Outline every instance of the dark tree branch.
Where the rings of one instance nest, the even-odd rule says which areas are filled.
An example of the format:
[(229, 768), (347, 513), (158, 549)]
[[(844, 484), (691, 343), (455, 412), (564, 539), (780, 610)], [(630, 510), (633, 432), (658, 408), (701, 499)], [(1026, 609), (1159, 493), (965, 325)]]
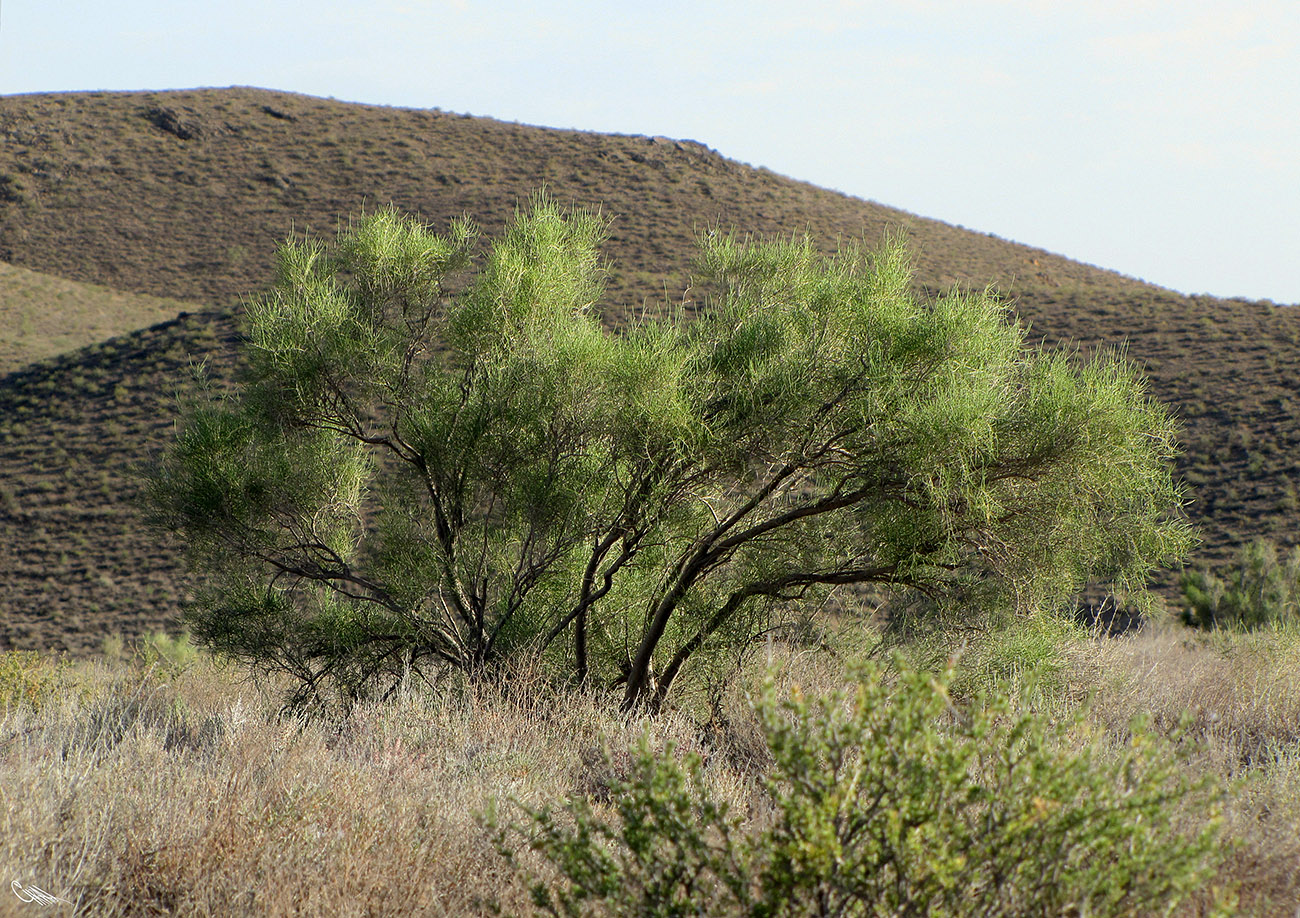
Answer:
[[(882, 566), (840, 570), (828, 572), (801, 572), (745, 585), (735, 590), (722, 605), (689, 640), (679, 648), (656, 681), (649, 703), (652, 710), (658, 709), (681, 668), (706, 640), (730, 620), (743, 604), (756, 597), (787, 599), (796, 598), (813, 585), (843, 585), (873, 582), (900, 582), (897, 577), (897, 564)], [(624, 709), (631, 707), (633, 701), (625, 696)], [(798, 588), (798, 595), (786, 593), (792, 588)]]

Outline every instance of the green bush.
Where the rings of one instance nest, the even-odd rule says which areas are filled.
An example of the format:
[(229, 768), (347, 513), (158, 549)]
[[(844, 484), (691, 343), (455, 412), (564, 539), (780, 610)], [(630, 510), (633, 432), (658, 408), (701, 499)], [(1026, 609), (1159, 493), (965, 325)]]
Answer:
[(998, 693), (1015, 698), (1026, 692), (1042, 697), (1068, 690), (1068, 663), (1073, 649), (1089, 641), (1089, 632), (1064, 613), (1041, 610), (1033, 614), (1010, 617), (992, 621), (978, 631), (965, 627), (949, 629), (938, 628), (922, 634), (906, 636), (897, 642), (897, 650), (915, 667), (932, 671), (951, 666), (953, 671), (949, 691), (957, 699), (969, 699), (983, 694)]
[(1137, 727), (1123, 749), (1115, 752), (1098, 740), (1080, 743), (1078, 721), (1055, 724), (1012, 710), (1005, 697), (993, 697), (965, 712), (954, 710), (946, 692), (951, 673), (936, 677), (901, 667), (896, 681), (881, 667), (864, 667), (857, 690), (828, 698), (778, 697), (769, 683), (757, 706), (774, 765), (764, 784), (771, 813), (746, 829), (708, 789), (700, 759), (641, 747), (630, 777), (614, 788), (609, 815), (600, 815), (584, 802), (529, 812), (522, 825), (498, 831), (499, 849), (519, 867), (524, 849), (540, 855), (550, 870), (525, 869), (538, 909), (552, 915), (1025, 915), (1144, 915), (1167, 911), (1207, 878), (1216, 860), (1215, 826), (1188, 837), (1171, 824), (1174, 808), (1213, 804), (1218, 796), (1209, 783), (1192, 784), (1180, 774), (1168, 746)]
[(178, 674), (189, 668), (200, 658), (201, 650), (192, 643), (190, 635), (186, 632), (174, 637), (163, 631), (147, 633), (141, 642), (140, 654), (144, 664), (155, 664), (172, 675)]
[(1274, 542), (1259, 538), (1241, 550), (1236, 566), (1222, 578), (1205, 569), (1183, 576), (1181, 585), (1185, 602), (1184, 619), (1190, 625), (1205, 628), (1234, 628), (1246, 630), (1300, 622), (1300, 546), (1293, 548), (1287, 556), (1282, 556)]
[(10, 651), (0, 653), (0, 713), (7, 713), (10, 709), (20, 706), (26, 706), (39, 710), (55, 698), (59, 690), (65, 684), (69, 663), (45, 658), (40, 653), (33, 651)]
[[(560, 884), (532, 877), (529, 885), (534, 904), (549, 914), (571, 916), (587, 914), (674, 916), (729, 914), (737, 904), (752, 901), (746, 874), (748, 851), (726, 804), (702, 791), (700, 758), (690, 754), (678, 762), (671, 747), (662, 755), (643, 740), (637, 751), (631, 778), (613, 780), (609, 799), (616, 815), (612, 822), (598, 818), (582, 799), (558, 814), (550, 810), (529, 811), (526, 845), (544, 856), (564, 879)], [(502, 855), (518, 866), (515, 844), (520, 829), (497, 827), (490, 816)]]
[(622, 689), (625, 707), (657, 708), (684, 669), (825, 601), (835, 589), (875, 584), (928, 597), (947, 608), (1030, 606), (1069, 596), (1091, 578), (1138, 588), (1152, 569), (1180, 556), (1189, 541), (1172, 475), (1173, 425), (1118, 353), (1085, 362), (1027, 346), (1025, 329), (991, 293), (954, 291), (924, 303), (915, 298), (907, 253), (896, 243), (873, 253), (853, 244), (826, 258), (808, 238), (763, 243), (716, 232), (701, 238), (696, 283), (705, 305), (695, 317), (641, 318), (614, 335), (601, 323), (603, 218), (539, 198), (486, 248), (469, 221), (455, 221), (444, 236), (388, 209), (348, 225), (334, 246), (306, 238), (282, 246), (275, 288), (246, 309), (247, 371), (238, 390), (203, 401), (188, 412), (149, 489), (156, 522), (181, 536), (199, 580), (190, 625), (198, 643), (296, 680), (304, 705), (335, 691), (345, 701), (389, 691), (410, 674), (432, 679), (449, 670), (490, 676), (519, 654), (542, 654), (555, 675)]

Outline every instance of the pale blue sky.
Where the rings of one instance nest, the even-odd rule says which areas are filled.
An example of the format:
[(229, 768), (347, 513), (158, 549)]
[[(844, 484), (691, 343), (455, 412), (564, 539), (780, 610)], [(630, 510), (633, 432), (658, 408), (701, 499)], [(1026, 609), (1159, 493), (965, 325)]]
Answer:
[(221, 4), (183, 0), (0, 0), (0, 93), (250, 85), (364, 102), (443, 109), (541, 125), (696, 139), (735, 159), (913, 212), (1027, 243), (1180, 290), (1300, 303), (1300, 2), (1293, 0), (801, 0), (797, 2), (488, 2), (227, 0)]

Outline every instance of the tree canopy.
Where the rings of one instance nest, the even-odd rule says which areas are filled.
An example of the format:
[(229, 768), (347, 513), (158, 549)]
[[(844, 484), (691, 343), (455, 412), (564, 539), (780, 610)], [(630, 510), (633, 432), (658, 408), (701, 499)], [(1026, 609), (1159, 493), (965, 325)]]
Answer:
[(183, 537), (198, 579), (194, 633), (215, 649), (298, 678), (303, 702), (333, 688), (355, 695), (382, 690), (407, 673), (481, 672), (522, 652), (535, 652), (579, 682), (621, 686), (626, 706), (660, 704), (683, 668), (708, 648), (743, 644), (775, 617), (820, 605), (834, 589), (872, 583), (969, 608), (1029, 608), (1060, 601), (1094, 578), (1139, 591), (1152, 569), (1179, 556), (1190, 541), (1172, 471), (1174, 425), (1117, 352), (1088, 359), (1026, 345), (1026, 330), (991, 292), (954, 291), (927, 302), (913, 295), (907, 251), (895, 240), (874, 251), (856, 243), (824, 256), (806, 236), (766, 242), (713, 231), (700, 237), (696, 287), (710, 291), (696, 313), (669, 308), (611, 332), (600, 324), (605, 221), (539, 196), (489, 245), (467, 219), (440, 233), (388, 209), (344, 227), (333, 246), (309, 237), (282, 245), (274, 288), (246, 309), (247, 373), (235, 392), (190, 406), (150, 488), (157, 521)]

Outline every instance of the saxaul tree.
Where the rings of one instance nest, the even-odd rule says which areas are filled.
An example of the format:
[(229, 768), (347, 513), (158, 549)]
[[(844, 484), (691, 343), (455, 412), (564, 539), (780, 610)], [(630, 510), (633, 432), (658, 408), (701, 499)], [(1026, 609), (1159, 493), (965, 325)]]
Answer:
[(512, 656), (532, 652), (578, 683), (618, 687), (626, 707), (657, 707), (696, 657), (743, 644), (776, 617), (819, 607), (833, 590), (872, 583), (947, 603), (1021, 609), (1056, 601), (1097, 577), (1137, 591), (1153, 568), (1179, 556), (1189, 542), (1172, 473), (1173, 425), (1119, 354), (1081, 361), (1025, 344), (1025, 330), (992, 294), (956, 291), (927, 302), (913, 295), (907, 253), (897, 244), (820, 254), (810, 238), (761, 242), (715, 231), (700, 239), (696, 285), (712, 292), (693, 316), (669, 308), (610, 332), (601, 325), (603, 219), (537, 196), (490, 245), (463, 219), (441, 233), (388, 209), (354, 222), (333, 243), (293, 238), (280, 249), (276, 285), (246, 309), (246, 373), (233, 393), (202, 398), (187, 409), (149, 490), (156, 520), (184, 540), (195, 576), (194, 634), (213, 649), (296, 679), (298, 703), (340, 691), (352, 698), (389, 689), (405, 676), (461, 672), (490, 677)]

